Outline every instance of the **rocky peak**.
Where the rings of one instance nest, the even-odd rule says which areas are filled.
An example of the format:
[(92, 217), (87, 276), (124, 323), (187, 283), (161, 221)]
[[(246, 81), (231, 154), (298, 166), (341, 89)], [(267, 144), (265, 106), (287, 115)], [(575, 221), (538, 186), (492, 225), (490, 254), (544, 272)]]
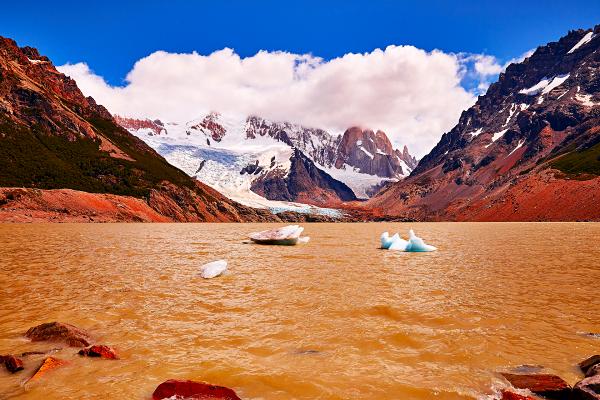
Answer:
[(114, 115), (114, 119), (118, 124), (126, 129), (135, 131), (146, 130), (148, 135), (154, 135), (167, 134), (164, 124), (158, 119), (154, 120), (146, 119), (140, 119), (124, 117), (118, 115)]
[(190, 129), (194, 129), (199, 130), (203, 132), (215, 141), (220, 142), (225, 135), (227, 131), (219, 121), (221, 116), (221, 114), (217, 112), (211, 112), (204, 117), (199, 123), (190, 127)]
[(384, 132), (379, 130), (375, 133), (369, 129), (363, 129), (359, 127), (351, 127), (344, 132), (337, 150), (335, 162), (336, 168), (342, 168), (346, 165), (357, 168), (361, 172), (367, 174), (390, 178), (398, 178), (408, 175), (414, 166), (416, 160), (409, 154), (406, 145), (404, 148), (404, 152), (394, 149), (388, 137)]

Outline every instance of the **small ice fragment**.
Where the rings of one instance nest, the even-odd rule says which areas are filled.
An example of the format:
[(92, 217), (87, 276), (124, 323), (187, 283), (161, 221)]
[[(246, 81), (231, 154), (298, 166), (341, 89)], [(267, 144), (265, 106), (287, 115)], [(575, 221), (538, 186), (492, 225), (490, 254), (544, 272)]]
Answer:
[(426, 244), (421, 238), (416, 236), (412, 228), (409, 232), (409, 240), (405, 251), (410, 252), (429, 252), (437, 250), (437, 248), (433, 246)]
[(308, 243), (310, 239), (310, 237), (306, 236), (302, 237), (299, 237), (298, 239), (298, 243)]
[(218, 276), (224, 273), (227, 269), (227, 260), (218, 260), (206, 264), (202, 266), (201, 277), (207, 279), (213, 278)]

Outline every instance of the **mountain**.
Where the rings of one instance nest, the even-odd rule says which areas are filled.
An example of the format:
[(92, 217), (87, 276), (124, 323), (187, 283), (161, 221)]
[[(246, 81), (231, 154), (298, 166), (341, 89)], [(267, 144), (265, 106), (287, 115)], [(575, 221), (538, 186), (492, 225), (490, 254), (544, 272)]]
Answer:
[(89, 97), (85, 98), (73, 80), (57, 71), (49, 59), (30, 47), (19, 48), (13, 40), (0, 37), (0, 188), (0, 218), (14, 220), (52, 219), (61, 220), (80, 220), (93, 219), (107, 221), (120, 220), (161, 221), (236, 221), (273, 219), (269, 213), (255, 210), (229, 200), (211, 188), (189, 177), (180, 170), (174, 167), (142, 141), (118, 125), (107, 110)]
[(416, 160), (405, 147), (403, 152), (393, 149), (390, 141), (384, 133), (353, 127), (336, 136), (322, 129), (305, 127), (287, 122), (274, 122), (256, 116), (242, 117), (211, 112), (195, 120), (184, 123), (165, 123), (156, 120), (116, 117), (117, 122), (154, 148), (170, 162), (192, 176), (235, 199), (253, 205), (257, 195), (269, 200), (305, 203), (324, 207), (335, 206), (361, 198), (367, 198), (384, 184), (402, 179), (416, 166)]
[(475, 105), (462, 113), (458, 123), (450, 132), (445, 133), (431, 152), (421, 160), (409, 177), (380, 191), (366, 206), (374, 208), (377, 213), (432, 220), (600, 220), (600, 46), (600, 25), (591, 30), (572, 31), (558, 41), (540, 47), (523, 62), (509, 65), (498, 81), (490, 86), (485, 95), (479, 97)]

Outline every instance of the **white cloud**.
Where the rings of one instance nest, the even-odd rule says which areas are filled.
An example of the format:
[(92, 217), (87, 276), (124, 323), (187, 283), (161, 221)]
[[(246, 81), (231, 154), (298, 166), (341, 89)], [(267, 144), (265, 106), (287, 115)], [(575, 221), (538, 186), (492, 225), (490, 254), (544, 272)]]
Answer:
[(419, 157), (427, 153), (437, 142), (442, 134), (455, 125), (461, 112), (475, 102), (474, 94), (460, 86), (462, 79), (468, 74), (485, 83), (490, 76), (499, 74), (501, 68), (494, 57), (485, 55), (470, 56), (449, 54), (438, 51), (427, 52), (411, 46), (390, 46), (383, 50), (379, 49), (363, 54), (347, 54), (338, 58), (326, 60), (309, 55), (262, 51), (251, 57), (242, 58), (232, 50), (227, 48), (208, 55), (170, 53), (159, 51), (139, 60), (127, 76), (125, 85), (121, 87), (110, 86), (84, 63), (69, 64), (58, 67), (60, 71), (75, 79), (84, 94), (93, 96), (97, 102), (106, 106), (111, 112), (125, 116), (159, 118), (165, 121), (187, 121), (211, 110), (246, 115), (253, 114), (276, 120), (284, 120), (341, 132), (349, 126), (355, 125), (384, 130), (398, 147), (405, 144)]

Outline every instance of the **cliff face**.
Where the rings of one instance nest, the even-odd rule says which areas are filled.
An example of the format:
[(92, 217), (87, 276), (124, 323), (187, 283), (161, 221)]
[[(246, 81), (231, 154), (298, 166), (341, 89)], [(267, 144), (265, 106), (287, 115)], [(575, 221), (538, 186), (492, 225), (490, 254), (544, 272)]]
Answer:
[(600, 25), (593, 30), (571, 32), (560, 40), (538, 48), (530, 57), (520, 63), (510, 65), (473, 107), (463, 112), (457, 125), (449, 132), (444, 134), (433, 150), (421, 160), (409, 178), (387, 187), (367, 204), (382, 212), (424, 219), (477, 220), (549, 220), (600, 219), (599, 192), (600, 158)]
[[(74, 189), (70, 196), (85, 192), (141, 199), (148, 208), (172, 221), (238, 221), (263, 219), (268, 217), (251, 208), (240, 206), (204, 185), (199, 183), (168, 163), (145, 143), (118, 125), (107, 110), (82, 94), (73, 80), (58, 72), (47, 57), (41, 56), (37, 50), (29, 47), (19, 48), (13, 40), (0, 37), (0, 187), (19, 187), (41, 189)], [(5, 210), (17, 204), (9, 198), (0, 205)]]

